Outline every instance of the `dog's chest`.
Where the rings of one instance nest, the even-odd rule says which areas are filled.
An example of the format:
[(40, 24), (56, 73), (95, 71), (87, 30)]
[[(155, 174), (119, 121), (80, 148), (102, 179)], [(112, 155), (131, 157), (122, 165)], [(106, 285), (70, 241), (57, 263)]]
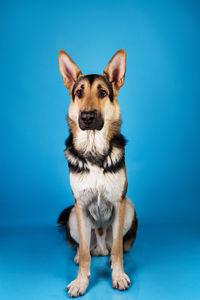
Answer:
[(77, 200), (85, 205), (92, 200), (92, 197), (97, 197), (103, 193), (108, 200), (114, 204), (119, 201), (123, 192), (126, 181), (125, 169), (121, 169), (115, 173), (104, 173), (104, 169), (92, 164), (88, 164), (89, 166), (89, 172), (79, 173), (77, 174), (70, 172), (70, 182), (71, 186), (74, 196)]

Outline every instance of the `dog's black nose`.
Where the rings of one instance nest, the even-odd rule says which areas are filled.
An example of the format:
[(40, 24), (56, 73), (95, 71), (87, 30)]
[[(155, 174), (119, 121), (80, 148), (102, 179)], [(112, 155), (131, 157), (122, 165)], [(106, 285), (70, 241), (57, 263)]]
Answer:
[(92, 124), (95, 120), (97, 115), (96, 112), (97, 111), (83, 111), (80, 116), (81, 120), (84, 124), (88, 125)]

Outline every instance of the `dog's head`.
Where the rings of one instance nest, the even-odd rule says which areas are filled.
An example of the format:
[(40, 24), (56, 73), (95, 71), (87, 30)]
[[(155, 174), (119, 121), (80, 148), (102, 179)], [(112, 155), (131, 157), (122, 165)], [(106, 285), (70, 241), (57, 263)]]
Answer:
[(93, 74), (89, 75), (84, 75), (69, 56), (69, 55), (62, 50), (59, 53), (59, 66), (63, 79), (64, 84), (67, 88), (71, 97), (71, 101), (68, 113), (68, 122), (70, 129), (73, 134), (77, 134), (77, 131), (95, 130), (98, 131), (104, 130), (104, 133), (112, 131), (114, 135), (119, 129), (121, 123), (120, 110), (117, 100), (118, 93), (120, 88), (124, 83), (126, 54), (124, 50), (120, 50), (111, 58), (102, 75)]

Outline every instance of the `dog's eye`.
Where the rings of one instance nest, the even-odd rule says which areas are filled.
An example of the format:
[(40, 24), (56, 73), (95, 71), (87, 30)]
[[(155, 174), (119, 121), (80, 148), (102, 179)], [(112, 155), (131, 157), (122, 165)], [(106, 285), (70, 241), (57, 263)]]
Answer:
[(83, 90), (82, 89), (79, 89), (76, 91), (76, 95), (79, 99), (83, 97)]
[(99, 98), (103, 99), (104, 98), (108, 95), (106, 91), (101, 89), (100, 89), (98, 93)]

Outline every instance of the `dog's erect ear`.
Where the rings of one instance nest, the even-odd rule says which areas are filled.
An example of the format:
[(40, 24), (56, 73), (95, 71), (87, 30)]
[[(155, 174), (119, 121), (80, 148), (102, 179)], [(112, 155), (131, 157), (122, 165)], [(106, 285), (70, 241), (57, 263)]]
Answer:
[(109, 62), (104, 71), (104, 73), (108, 78), (111, 83), (114, 83), (116, 88), (119, 89), (124, 83), (124, 79), (126, 68), (126, 55), (125, 50), (121, 49), (116, 52)]
[(59, 55), (59, 68), (62, 76), (64, 85), (68, 88), (69, 92), (71, 93), (72, 88), (74, 84), (78, 78), (82, 73), (70, 57), (67, 53), (62, 50), (60, 50)]

